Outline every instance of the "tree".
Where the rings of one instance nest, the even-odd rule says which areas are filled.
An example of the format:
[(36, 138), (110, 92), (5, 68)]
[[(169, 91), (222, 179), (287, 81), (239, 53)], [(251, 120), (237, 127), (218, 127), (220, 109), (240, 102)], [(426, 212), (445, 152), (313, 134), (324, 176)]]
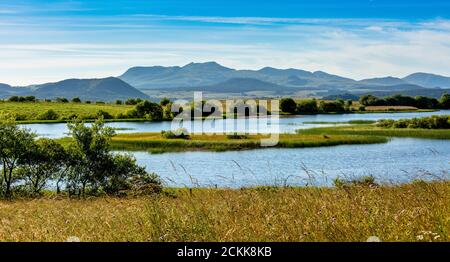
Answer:
[(439, 102), (440, 102), (440, 104), (441, 108), (446, 109), (450, 109), (450, 94), (445, 94), (443, 95), (442, 95)]
[(67, 98), (59, 97), (57, 99), (56, 97), (56, 102), (61, 103), (68, 103), (69, 102)]
[(437, 108), (439, 104), (439, 101), (436, 99), (423, 96), (418, 96), (414, 99), (416, 100), (416, 105), (418, 108), (425, 109), (430, 109)]
[(76, 97), (71, 100), (73, 103), (81, 103), (82, 102), (80, 98), (78, 97)]
[(165, 106), (169, 104), (170, 103), (172, 102), (167, 98), (165, 97), (160, 100), (160, 105), (164, 107)]
[(297, 105), (297, 112), (302, 113), (308, 113), (306, 114), (317, 113), (318, 111), (317, 100), (315, 99), (302, 99), (304, 100), (300, 100)]
[(17, 96), (13, 96), (9, 97), (8, 101), (11, 102), (18, 102), (19, 101), (19, 97)]
[(292, 114), (296, 112), (297, 106), (296, 102), (291, 98), (284, 98), (280, 100), (280, 110), (283, 112)]
[(50, 109), (46, 111), (38, 116), (38, 119), (41, 120), (56, 120), (60, 117), (59, 116), (53, 109)]
[(2, 171), (3, 181), (2, 190), (7, 198), (11, 197), (11, 186), (14, 179), (13, 175), (16, 168), (19, 164), (27, 155), (29, 151), (33, 146), (34, 142), (35, 134), (26, 129), (18, 127), (14, 120), (7, 116), (2, 116), (0, 120), (0, 160), (2, 164)]
[[(41, 139), (31, 146), (26, 155), (19, 162), (20, 166), (18, 174), (25, 182), (25, 183), (30, 189), (33, 194), (39, 194), (44, 187), (46, 186), (48, 181), (53, 178), (59, 181), (60, 175), (64, 168), (64, 163), (66, 160), (66, 152), (60, 144), (50, 139)], [(59, 182), (57, 186), (59, 187)]]
[(115, 103), (117, 105), (122, 105), (123, 104), (122, 100), (116, 100)]
[(139, 118), (146, 118), (150, 120), (154, 120), (158, 121), (163, 119), (163, 111), (161, 106), (160, 105), (146, 100), (146, 101), (138, 103), (135, 108), (136, 112), (136, 116)]
[(128, 98), (125, 102), (126, 105), (136, 105), (137, 103), (135, 99), (131, 98), (129, 100)]
[(109, 158), (110, 160), (109, 144), (111, 139), (114, 134), (114, 130), (109, 127), (105, 127), (102, 117), (89, 127), (85, 125), (82, 121), (78, 120), (68, 123), (69, 132), (75, 142), (69, 149), (71, 154), (75, 154), (76, 161), (73, 163), (74, 171), (70, 179), (70, 186), (73, 192), (74, 191), (78, 190), (78, 193), (84, 196), (88, 185), (94, 192), (99, 188), (102, 178), (108, 174), (104, 173), (108, 170)]
[(335, 102), (331, 102), (321, 101), (319, 105), (319, 110), (323, 112), (344, 112), (345, 110), (344, 106), (342, 103), (334, 101)]

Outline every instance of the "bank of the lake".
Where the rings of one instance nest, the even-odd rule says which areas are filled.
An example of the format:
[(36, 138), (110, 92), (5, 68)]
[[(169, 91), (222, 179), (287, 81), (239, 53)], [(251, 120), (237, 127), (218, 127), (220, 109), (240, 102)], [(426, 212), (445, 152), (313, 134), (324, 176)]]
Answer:
[[(256, 133), (294, 133), (298, 129), (306, 129), (318, 127), (333, 126), (340, 124), (360, 122), (363, 121), (377, 121), (381, 119), (406, 119), (436, 115), (450, 115), (450, 110), (440, 110), (442, 111), (430, 112), (400, 113), (382, 113), (360, 114), (323, 114), (282, 117), (278, 119), (274, 118), (254, 118), (246, 119), (242, 118), (236, 119), (222, 119), (198, 121), (184, 121), (181, 126), (170, 121), (151, 122), (147, 121), (139, 121), (109, 122), (106, 125), (118, 130), (117, 133), (135, 133), (158, 132), (165, 130), (170, 130), (174, 128), (183, 127), (189, 131), (211, 133), (235, 132)], [(55, 138), (61, 138), (67, 136), (68, 131), (66, 123), (46, 123), (38, 124), (20, 124), (24, 127), (34, 132), (40, 137)]]
[(78, 239), (82, 241), (263, 241), (358, 241), (365, 242), (370, 236), (376, 236), (382, 241), (449, 241), (450, 234), (449, 213), (450, 205), (449, 182), (416, 183), (394, 186), (354, 186), (339, 188), (306, 187), (300, 188), (289, 187), (283, 188), (264, 187), (238, 190), (226, 189), (166, 189), (164, 194), (151, 197), (124, 198), (102, 197), (85, 200), (49, 197), (31, 200), (0, 201), (0, 241), (65, 241), (69, 239)]

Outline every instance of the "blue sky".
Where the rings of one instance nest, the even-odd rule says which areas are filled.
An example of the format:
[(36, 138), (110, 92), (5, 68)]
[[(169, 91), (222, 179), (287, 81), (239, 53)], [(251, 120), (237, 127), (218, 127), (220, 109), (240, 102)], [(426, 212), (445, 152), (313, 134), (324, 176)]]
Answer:
[(256, 69), (266, 66), (285, 68), (293, 67), (313, 71), (320, 70), (358, 79), (385, 75), (402, 76), (419, 71), (450, 75), (450, 1), (443, 0), (413, 1), (361, 0), (339, 1), (326, 0), (294, 1), (244, 1), (230, 0), (226, 1), (136, 0), (84, 1), (0, 0), (0, 82), (15, 85), (24, 85), (54, 81), (74, 77), (81, 78), (117, 76), (131, 66), (144, 65), (182, 65), (192, 62), (216, 61), (226, 66), (242, 69)]

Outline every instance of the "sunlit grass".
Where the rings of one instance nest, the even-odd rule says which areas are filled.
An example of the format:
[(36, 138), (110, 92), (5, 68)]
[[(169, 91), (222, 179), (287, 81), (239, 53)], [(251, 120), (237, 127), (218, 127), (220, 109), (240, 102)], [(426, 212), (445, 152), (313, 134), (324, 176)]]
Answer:
[[(189, 139), (171, 139), (163, 138), (160, 133), (135, 133), (131, 134), (120, 134), (114, 137), (110, 146), (116, 150), (123, 150), (140, 151), (144, 150), (156, 153), (179, 151), (194, 151), (198, 150), (209, 151), (222, 151), (267, 148), (261, 145), (261, 139), (267, 139), (268, 135), (247, 135), (240, 139), (233, 139), (226, 135), (191, 134)], [(363, 144), (382, 143), (388, 140), (382, 137), (351, 135), (339, 135), (325, 136), (320, 134), (316, 135), (280, 134), (279, 138), (279, 142), (275, 147), (293, 148), (308, 147), (329, 146), (347, 144)]]
[(328, 127), (308, 129), (298, 130), (297, 131), (298, 134), (307, 135), (317, 135), (321, 134), (326, 135), (350, 135), (373, 136), (400, 137), (413, 137), (418, 138), (441, 139), (450, 139), (450, 129), (423, 129), (401, 128), (388, 128), (378, 127), (374, 125), (352, 125), (350, 126)]
[(366, 241), (369, 236), (377, 236), (383, 241), (450, 241), (450, 182), (437, 182), (431, 183), (419, 182), (407, 185), (374, 187), (356, 186), (341, 188), (275, 188), (271, 187), (235, 190), (229, 189), (170, 189), (162, 196), (134, 198), (98, 198), (85, 200), (53, 199), (48, 198), (32, 200), (0, 201), (0, 241), (63, 241), (72, 236), (78, 237), (81, 241)]

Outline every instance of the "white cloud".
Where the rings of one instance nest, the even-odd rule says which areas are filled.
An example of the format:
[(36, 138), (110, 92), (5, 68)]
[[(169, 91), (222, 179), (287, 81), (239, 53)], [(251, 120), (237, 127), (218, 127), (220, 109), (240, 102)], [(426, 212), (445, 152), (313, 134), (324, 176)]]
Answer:
[[(450, 21), (442, 19), (412, 22), (396, 20), (364, 19), (299, 19), (295, 18), (219, 17), (196, 17), (134, 16), (132, 17), (110, 17), (101, 21), (90, 18), (38, 19), (23, 19), (0, 21), (0, 82), (21, 85), (59, 80), (74, 77), (99, 77), (122, 74), (128, 67), (140, 65), (183, 65), (191, 62), (216, 61), (230, 67), (241, 69), (255, 69), (267, 66), (286, 68), (299, 68), (312, 71), (320, 70), (358, 79), (379, 76), (402, 76), (418, 71), (424, 71), (448, 75), (450, 66)], [(207, 23), (205, 25), (179, 24), (164, 23), (171, 21), (194, 21)], [(217, 26), (218, 23), (232, 24)]]

